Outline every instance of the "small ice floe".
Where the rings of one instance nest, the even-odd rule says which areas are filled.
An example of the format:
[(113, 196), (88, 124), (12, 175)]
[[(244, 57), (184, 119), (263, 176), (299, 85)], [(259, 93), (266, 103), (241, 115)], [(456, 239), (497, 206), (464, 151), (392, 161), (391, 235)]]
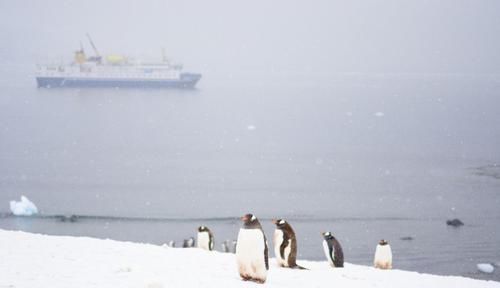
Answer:
[(30, 201), (27, 197), (23, 196), (21, 196), (21, 201), (16, 201), (14, 200), (10, 201), (10, 209), (13, 214), (17, 216), (30, 216), (36, 214), (38, 214), (38, 210), (34, 203)]
[(377, 117), (382, 117), (386, 115), (382, 112), (378, 111), (379, 112), (375, 112), (373, 115)]
[(495, 269), (493, 265), (489, 263), (480, 263), (478, 264), (477, 265), (477, 269), (481, 272), (490, 274), (491, 272), (492, 274)]
[(247, 130), (252, 131), (256, 129), (256, 126), (252, 125), (248, 125), (247, 128)]

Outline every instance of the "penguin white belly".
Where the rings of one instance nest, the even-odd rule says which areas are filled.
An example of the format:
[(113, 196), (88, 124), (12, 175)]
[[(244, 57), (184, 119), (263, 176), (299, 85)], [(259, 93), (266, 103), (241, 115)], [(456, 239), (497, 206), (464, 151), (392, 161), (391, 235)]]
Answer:
[(390, 245), (377, 245), (377, 246), (374, 259), (374, 265), (376, 268), (385, 269), (392, 269), (392, 253)]
[(204, 249), (206, 250), (210, 250), (210, 237), (208, 232), (198, 232), (197, 237), (197, 244), (198, 248)]
[(266, 280), (267, 272), (264, 255), (265, 246), (264, 241), (264, 235), (260, 229), (242, 229), (239, 231), (236, 248), (236, 256), (239, 272), (242, 277), (249, 277), (255, 279)]
[[(274, 249), (275, 254), (278, 265), (287, 267), (287, 261), (281, 257), (280, 248), (283, 242), (283, 233), (281, 230), (277, 229), (276, 228), (274, 235), (274, 239), (273, 243)], [(286, 254), (285, 252), (285, 256), (286, 258)]]
[(330, 255), (329, 246), (328, 248), (328, 244), (324, 239), (323, 241), (323, 247), (326, 258), (327, 258), (330, 265), (334, 266), (334, 264), (332, 260), (334, 257), (334, 249), (332, 249), (331, 257)]

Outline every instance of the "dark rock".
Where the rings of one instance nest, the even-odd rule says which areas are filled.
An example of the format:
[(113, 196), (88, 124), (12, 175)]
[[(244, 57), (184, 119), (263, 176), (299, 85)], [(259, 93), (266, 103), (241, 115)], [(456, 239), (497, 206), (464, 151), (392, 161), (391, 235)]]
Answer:
[(415, 239), (411, 236), (407, 236), (399, 238), (404, 241), (410, 241)]
[(61, 215), (56, 217), (62, 222), (77, 222), (78, 220), (78, 216), (76, 215), (71, 215), (69, 216), (65, 215)]
[(457, 227), (463, 226), (465, 224), (462, 221), (456, 218), (455, 219), (449, 220), (446, 221), (446, 224), (450, 226)]

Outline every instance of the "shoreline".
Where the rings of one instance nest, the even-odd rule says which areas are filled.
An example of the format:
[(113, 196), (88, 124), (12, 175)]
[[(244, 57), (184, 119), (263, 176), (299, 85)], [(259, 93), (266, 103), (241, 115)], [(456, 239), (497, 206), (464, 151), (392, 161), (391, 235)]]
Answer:
[[(0, 287), (32, 287), (36, 286), (71, 287), (174, 287), (246, 287), (250, 284), (239, 279), (234, 254), (204, 251), (196, 248), (188, 249), (169, 248), (164, 246), (107, 240), (85, 237), (61, 236), (50, 236), (17, 231), (0, 230), (0, 275)], [(346, 267), (342, 269), (331, 269), (326, 261), (298, 261), (298, 264), (311, 269), (304, 271), (276, 267), (275, 259), (271, 257), (266, 287), (321, 287), (335, 285), (364, 287), (500, 287), (500, 282), (473, 279), (460, 276), (440, 276), (400, 270), (379, 270), (371, 267), (346, 263)]]

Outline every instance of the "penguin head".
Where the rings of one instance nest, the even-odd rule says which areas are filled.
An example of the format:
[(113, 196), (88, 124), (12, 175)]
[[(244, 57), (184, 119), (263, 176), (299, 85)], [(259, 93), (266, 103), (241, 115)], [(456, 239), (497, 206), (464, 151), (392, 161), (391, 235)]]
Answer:
[(287, 222), (283, 219), (273, 219), (272, 221), (276, 226), (279, 229), (284, 228)]
[(383, 239), (382, 238), (379, 242), (379, 245), (383, 246), (388, 244), (388, 241), (387, 241)]
[(210, 230), (205, 226), (199, 226), (198, 228), (198, 232), (207, 232)]
[(256, 216), (252, 214), (249, 213), (240, 218), (243, 222), (245, 227), (249, 228), (253, 228), (260, 227), (260, 224)]
[(334, 238), (331, 232), (322, 232), (322, 236), (323, 236), (325, 240), (329, 240)]

